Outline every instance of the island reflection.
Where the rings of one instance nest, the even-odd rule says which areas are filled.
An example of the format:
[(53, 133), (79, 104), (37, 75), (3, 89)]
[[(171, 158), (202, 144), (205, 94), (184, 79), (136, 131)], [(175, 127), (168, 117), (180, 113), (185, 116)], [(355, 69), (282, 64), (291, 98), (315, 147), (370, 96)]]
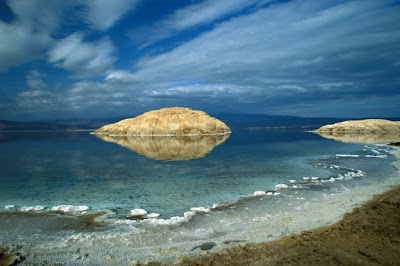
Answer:
[(221, 144), (229, 138), (230, 134), (225, 134), (221, 135), (208, 135), (186, 136), (121, 136), (95, 135), (99, 138), (105, 141), (115, 143), (132, 150), (137, 153), (153, 159), (171, 161), (177, 161), (190, 160), (204, 157), (213, 150), (216, 146)]
[(313, 132), (323, 137), (328, 139), (332, 139), (343, 142), (348, 143), (385, 143), (400, 142), (400, 132), (390, 132), (372, 133), (342, 132)]

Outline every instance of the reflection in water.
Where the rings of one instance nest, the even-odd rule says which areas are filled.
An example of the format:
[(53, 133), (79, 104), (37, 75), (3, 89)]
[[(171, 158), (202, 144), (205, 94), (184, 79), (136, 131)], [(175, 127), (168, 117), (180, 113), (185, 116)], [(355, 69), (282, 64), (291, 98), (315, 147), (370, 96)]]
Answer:
[(366, 133), (346, 132), (314, 132), (325, 138), (337, 140), (342, 142), (351, 143), (385, 143), (396, 142), (400, 141), (400, 132), (392, 132), (370, 133)]
[(185, 160), (189, 160), (204, 157), (213, 150), (214, 147), (223, 143), (229, 138), (230, 134), (225, 134), (221, 135), (209, 135), (187, 136), (121, 136), (95, 135), (104, 141), (116, 143), (132, 150), (147, 157), (162, 160), (178, 161)]

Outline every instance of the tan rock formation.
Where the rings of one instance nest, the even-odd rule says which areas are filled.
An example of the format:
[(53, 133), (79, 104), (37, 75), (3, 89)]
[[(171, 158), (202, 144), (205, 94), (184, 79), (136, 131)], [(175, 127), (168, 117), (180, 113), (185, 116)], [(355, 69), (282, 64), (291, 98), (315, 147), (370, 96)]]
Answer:
[(223, 143), (229, 138), (230, 134), (225, 134), (221, 135), (209, 135), (187, 136), (123, 136), (96, 135), (101, 139), (108, 142), (116, 143), (132, 150), (147, 157), (162, 160), (178, 161), (183, 160), (189, 160), (204, 157), (213, 150), (214, 147)]
[(197, 135), (203, 135), (224, 134), (231, 133), (230, 129), (226, 124), (219, 120), (210, 116), (204, 112), (193, 110), (189, 108), (174, 107), (172, 108), (165, 108), (147, 112), (134, 118), (129, 118), (113, 124), (106, 125), (95, 131), (94, 134), (120, 135), (139, 136), (174, 136)]
[(381, 119), (368, 119), (364, 120), (353, 120), (336, 123), (331, 125), (326, 125), (314, 131), (316, 132), (348, 132), (373, 133), (396, 132), (400, 132), (400, 121), (393, 121)]
[(330, 125), (324, 126), (314, 131), (316, 133), (326, 138), (333, 139), (344, 142), (361, 143), (384, 143), (395, 142), (400, 141), (400, 122), (381, 119), (369, 119), (365, 120), (360, 120), (346, 121)]

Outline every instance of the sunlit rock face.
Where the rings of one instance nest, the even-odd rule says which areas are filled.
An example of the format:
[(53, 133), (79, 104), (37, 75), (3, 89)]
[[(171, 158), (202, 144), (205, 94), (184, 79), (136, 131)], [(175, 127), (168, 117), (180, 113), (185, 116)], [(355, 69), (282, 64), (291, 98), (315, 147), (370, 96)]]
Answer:
[(224, 134), (231, 133), (230, 129), (226, 124), (219, 120), (209, 116), (206, 112), (193, 110), (189, 108), (177, 107), (165, 108), (148, 112), (133, 118), (126, 119), (113, 124), (106, 125), (95, 131), (94, 134), (118, 135), (135, 136), (175, 136)]
[(314, 131), (316, 133), (326, 138), (338, 140), (343, 142), (362, 143), (385, 143), (396, 142), (400, 141), (400, 122), (380, 119), (369, 119), (365, 120), (360, 120), (346, 121), (330, 125), (324, 126)]
[(113, 142), (130, 149), (138, 153), (154, 159), (174, 161), (189, 160), (204, 157), (213, 150), (214, 147), (223, 143), (229, 138), (230, 134), (222, 134), (220, 135), (208, 135), (186, 136), (122, 136), (96, 135), (101, 139), (108, 142)]

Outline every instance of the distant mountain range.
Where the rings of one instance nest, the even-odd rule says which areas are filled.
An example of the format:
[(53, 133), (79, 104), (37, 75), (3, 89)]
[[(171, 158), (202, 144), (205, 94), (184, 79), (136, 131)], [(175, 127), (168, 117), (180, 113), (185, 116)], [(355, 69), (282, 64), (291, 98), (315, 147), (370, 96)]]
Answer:
[[(253, 128), (278, 127), (300, 127), (314, 129), (327, 124), (330, 124), (347, 120), (352, 120), (349, 118), (305, 118), (290, 116), (281, 116), (256, 114), (234, 113), (216, 113), (210, 115), (219, 119), (224, 122), (233, 129)], [(18, 122), (14, 121), (0, 120), (0, 131), (11, 131), (34, 130), (92, 130), (97, 129), (104, 125), (117, 122), (126, 118), (114, 117), (115, 118), (101, 119), (80, 119), (58, 120), (50, 120), (31, 122)], [(392, 120), (399, 121), (400, 118), (386, 118)]]
[(32, 122), (20, 122), (12, 121), (0, 120), (0, 131), (5, 131), (38, 130), (87, 130), (96, 129), (106, 124), (113, 123), (121, 120), (116, 118), (115, 119), (109, 118), (111, 119), (80, 119), (58, 120), (52, 120)]

